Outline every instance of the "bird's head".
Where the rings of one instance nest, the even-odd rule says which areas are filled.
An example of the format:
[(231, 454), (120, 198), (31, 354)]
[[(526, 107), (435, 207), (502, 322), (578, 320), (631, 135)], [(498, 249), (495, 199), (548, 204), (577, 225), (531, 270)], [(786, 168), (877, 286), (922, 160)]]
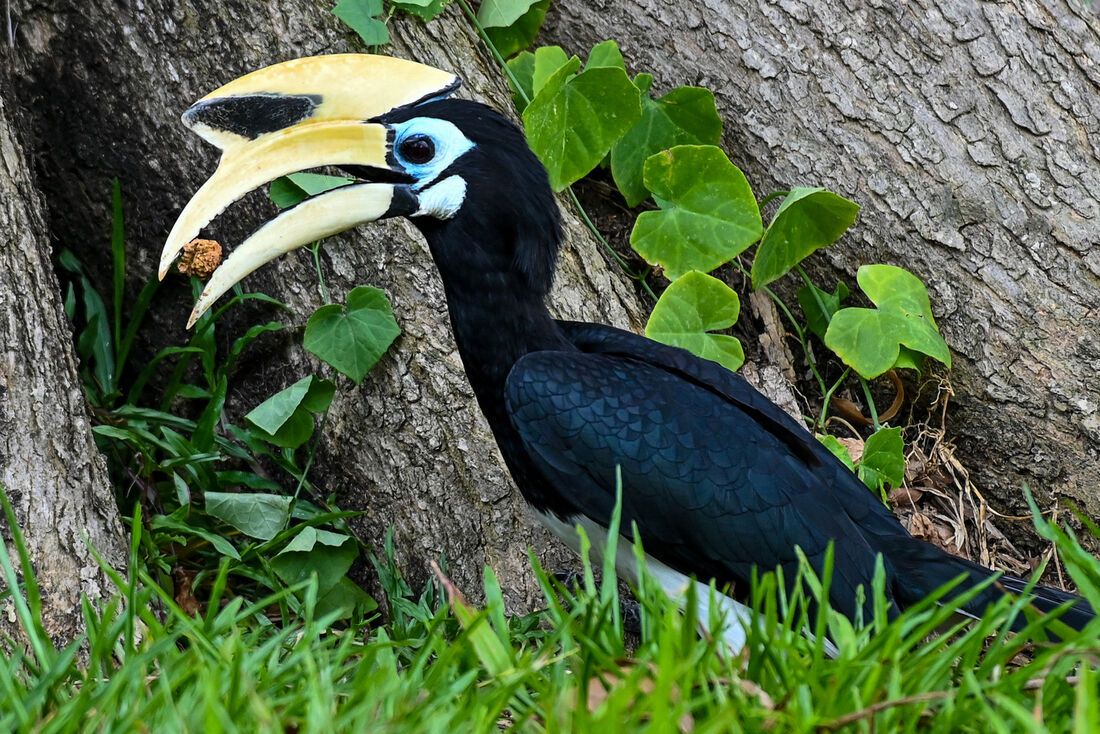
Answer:
[(239, 280), (270, 260), (311, 242), (364, 223), (397, 216), (407, 217), (423, 231), (441, 271), (464, 270), (504, 274), (538, 298), (549, 288), (560, 237), (559, 213), (544, 169), (529, 148), (521, 130), (495, 110), (479, 103), (446, 98), (460, 84), (456, 76), (412, 62), (382, 56), (347, 54), (300, 59), (262, 69), (223, 86), (188, 109), (182, 119), (192, 130), (224, 151), (217, 170), (194, 195), (173, 226), (159, 264), (162, 279), (183, 248), (206, 224), (244, 194), (281, 176), (305, 170), (334, 166), (354, 174), (360, 181), (307, 199), (260, 227), (216, 269), (195, 306), (189, 325)]

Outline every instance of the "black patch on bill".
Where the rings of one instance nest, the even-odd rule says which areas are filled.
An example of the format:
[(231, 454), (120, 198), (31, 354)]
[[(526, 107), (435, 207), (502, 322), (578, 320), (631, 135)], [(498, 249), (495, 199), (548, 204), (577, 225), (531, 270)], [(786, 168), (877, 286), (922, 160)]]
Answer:
[(219, 130), (236, 134), (249, 139), (254, 139), (266, 133), (287, 128), (311, 117), (323, 100), (322, 95), (290, 95), (274, 93), (259, 93), (255, 94), (212, 99), (196, 103), (184, 113), (183, 120), (190, 127), (200, 124)]

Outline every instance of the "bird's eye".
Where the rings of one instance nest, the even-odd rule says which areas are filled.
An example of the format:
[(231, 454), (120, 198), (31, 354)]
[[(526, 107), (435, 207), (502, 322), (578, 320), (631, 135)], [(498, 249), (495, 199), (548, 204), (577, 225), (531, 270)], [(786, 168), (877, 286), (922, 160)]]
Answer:
[(428, 163), (435, 155), (435, 143), (429, 136), (422, 134), (416, 134), (406, 138), (400, 143), (399, 151), (403, 159), (409, 163), (416, 165)]

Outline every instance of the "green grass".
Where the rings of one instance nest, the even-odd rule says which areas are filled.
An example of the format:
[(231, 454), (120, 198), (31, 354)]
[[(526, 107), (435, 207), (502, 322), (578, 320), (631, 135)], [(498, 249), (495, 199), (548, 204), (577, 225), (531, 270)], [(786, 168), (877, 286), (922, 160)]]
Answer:
[[(805, 603), (821, 585), (810, 573), (790, 599), (778, 592), (776, 577), (767, 574), (756, 583), (753, 603), (762, 621), (750, 631), (748, 662), (696, 632), (696, 621), (647, 584), (639, 590), (644, 638), (635, 650), (625, 648), (616, 583), (598, 584), (588, 563), (580, 588), (566, 589), (531, 564), (545, 592), (546, 610), (527, 617), (507, 617), (495, 576), (486, 568), (484, 610), (473, 609), (443, 575), (418, 596), (407, 587), (390, 555), (377, 562), (388, 605), (387, 619), (337, 627), (334, 616), (313, 617), (316, 595), (310, 583), (252, 601), (228, 593), (228, 563), (217, 574), (204, 613), (192, 618), (139, 567), (141, 521), (134, 521), (131, 576), (114, 578), (119, 595), (100, 611), (85, 604), (87, 639), (59, 651), (42, 632), (37, 589), (17, 527), (14, 537), (15, 558), (0, 550), (0, 564), (9, 585), (20, 568), (28, 581), (13, 600), (28, 643), (0, 660), (0, 731), (305, 732), (475, 732), (515, 726), (518, 731), (934, 731), (1098, 731), (1100, 716), (1094, 668), (1100, 655), (1100, 629), (1095, 623), (1082, 633), (1069, 632), (1050, 619), (1035, 620), (1022, 635), (1007, 634), (1007, 622), (1026, 611), (1022, 604), (1003, 603), (978, 624), (952, 626), (948, 611), (929, 602), (888, 623), (879, 603), (876, 619), (859, 629), (827, 610), (811, 618)], [(1095, 604), (1100, 591), (1100, 565), (1070, 537), (1039, 520), (1040, 531), (1055, 540), (1072, 577)], [(796, 631), (805, 628), (828, 633), (841, 650), (834, 660)], [(281, 626), (268, 617), (295, 593), (303, 613)], [(1039, 642), (1049, 626), (1066, 634), (1062, 643)]]

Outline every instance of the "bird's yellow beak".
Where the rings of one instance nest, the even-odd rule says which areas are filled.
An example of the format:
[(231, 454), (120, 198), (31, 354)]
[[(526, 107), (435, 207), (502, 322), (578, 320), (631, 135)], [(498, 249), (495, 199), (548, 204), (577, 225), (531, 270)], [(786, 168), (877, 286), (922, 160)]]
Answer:
[[(323, 166), (351, 166), (381, 173), (404, 174), (392, 155), (392, 136), (387, 126), (370, 121), (395, 109), (448, 95), (460, 84), (455, 75), (409, 61), (376, 55), (344, 54), (299, 59), (267, 67), (240, 78), (207, 95), (184, 113), (182, 121), (202, 138), (224, 150), (217, 169), (191, 199), (175, 223), (163, 249), (159, 271), (162, 279), (185, 245), (197, 236), (202, 228), (242, 195), (283, 175)], [(284, 253), (321, 238), (382, 217), (412, 213), (416, 203), (407, 190), (392, 183), (364, 183), (338, 188), (302, 202), (258, 229), (216, 269), (195, 306), (188, 327), (229, 288), (257, 268)]]

